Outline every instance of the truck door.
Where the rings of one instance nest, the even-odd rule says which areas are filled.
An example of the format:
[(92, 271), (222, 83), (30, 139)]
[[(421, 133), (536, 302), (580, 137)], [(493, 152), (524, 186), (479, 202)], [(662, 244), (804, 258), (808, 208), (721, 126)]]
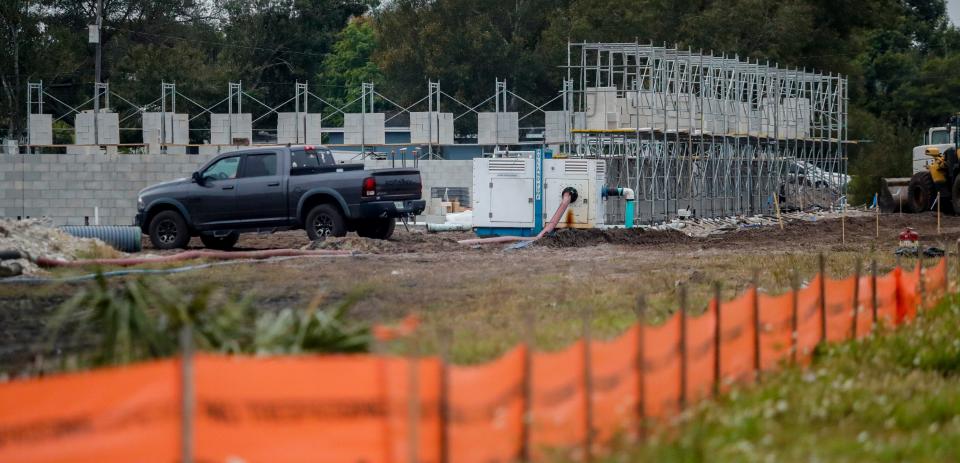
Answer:
[(220, 224), (234, 220), (238, 217), (239, 211), (236, 201), (236, 194), (237, 176), (241, 155), (221, 158), (202, 172), (204, 180), (203, 184), (199, 186), (196, 197), (190, 199), (192, 219), (198, 225), (215, 228)]
[(251, 153), (245, 154), (241, 163), (240, 173), (237, 183), (237, 200), (242, 217), (240, 221), (254, 225), (263, 225), (282, 222), (286, 220), (286, 191), (279, 167), (279, 157), (277, 152), (265, 152), (263, 153)]

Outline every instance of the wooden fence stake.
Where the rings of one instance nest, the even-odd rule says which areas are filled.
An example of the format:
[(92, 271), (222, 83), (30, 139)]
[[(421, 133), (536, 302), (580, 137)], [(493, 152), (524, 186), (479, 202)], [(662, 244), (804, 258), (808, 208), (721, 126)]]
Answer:
[(762, 325), (760, 321), (759, 309), (759, 269), (754, 268), (752, 276), (752, 311), (754, 330), (753, 340), (755, 381), (759, 383), (761, 379), (761, 359), (760, 344)]
[(871, 259), (871, 294), (872, 326), (871, 331), (875, 330), (878, 317), (878, 306), (877, 283), (877, 276), (878, 272), (876, 259)]
[(940, 205), (941, 195), (939, 191), (937, 194), (936, 200), (937, 212), (937, 234), (940, 235), (941, 233), (941, 207)]
[(825, 283), (826, 279), (825, 258), (824, 253), (820, 252), (818, 256), (818, 264), (820, 276), (819, 287), (819, 298), (821, 321), (821, 342), (826, 342), (827, 338), (827, 322), (826, 299), (826, 287)]
[(408, 373), (408, 457), (410, 462), (419, 462), (419, 441), (420, 409), (421, 403), (419, 395), (420, 384), (419, 377), (419, 336), (410, 336), (410, 347)]
[(680, 410), (684, 410), (687, 405), (687, 381), (688, 377), (687, 348), (687, 288), (686, 284), (681, 284), (679, 288), (680, 340), (679, 338), (678, 346), (680, 357), (680, 386), (678, 402)]
[(845, 207), (841, 206), (841, 224), (842, 240), (842, 244), (845, 244)]
[(645, 297), (642, 293), (637, 296), (637, 303), (635, 309), (635, 313), (638, 325), (636, 369), (637, 371), (637, 399), (636, 408), (637, 430), (638, 438), (642, 440), (645, 436), (645, 409), (644, 405), (645, 395), (644, 376), (645, 368), (644, 335), (646, 320), (646, 301)]
[(721, 283), (718, 281), (714, 283), (715, 319), (714, 342), (714, 377), (713, 394), (715, 397), (719, 396), (722, 379), (721, 362), (721, 351), (722, 339), (721, 318), (722, 292)]
[(793, 364), (797, 364), (798, 350), (798, 336), (798, 308), (799, 302), (798, 298), (799, 294), (799, 276), (797, 270), (793, 269), (791, 273), (791, 291), (792, 295), (791, 300), (791, 310), (792, 314), (791, 319), (791, 360)]
[(452, 336), (452, 330), (446, 326), (442, 326), (438, 331), (438, 337), (441, 363), (439, 396), (438, 404), (440, 420), (439, 427), (439, 441), (440, 463), (450, 463), (449, 431), (450, 417), (449, 390), (449, 366)]
[(860, 278), (862, 262), (860, 258), (858, 257), (855, 264), (854, 283), (855, 281), (853, 296), (853, 308), (851, 337), (852, 341), (857, 339), (857, 328), (860, 302), (859, 298)]
[(784, 230), (784, 227), (778, 200), (778, 195), (779, 194), (775, 193), (773, 195), (773, 199), (780, 230)]
[(594, 436), (593, 413), (593, 384), (591, 354), (591, 309), (587, 308), (582, 315), (583, 357), (583, 373), (585, 421), (584, 461), (588, 463), (593, 460), (593, 444)]
[(195, 380), (193, 356), (194, 350), (192, 330), (189, 325), (184, 325), (179, 332), (179, 340), (181, 356), (181, 463), (194, 463), (194, 442)]
[(535, 313), (530, 309), (525, 310), (525, 335), (526, 347), (524, 351), (522, 389), (523, 412), (522, 413), (520, 451), (519, 460), (523, 462), (530, 462), (532, 459), (531, 448), (531, 429), (533, 420), (532, 409), (533, 394), (532, 381), (532, 366), (533, 352), (535, 348)]
[(879, 194), (875, 193), (874, 201), (875, 209), (876, 239), (879, 239), (880, 235), (880, 229), (879, 225), (880, 217), (880, 210), (878, 202), (878, 195)]

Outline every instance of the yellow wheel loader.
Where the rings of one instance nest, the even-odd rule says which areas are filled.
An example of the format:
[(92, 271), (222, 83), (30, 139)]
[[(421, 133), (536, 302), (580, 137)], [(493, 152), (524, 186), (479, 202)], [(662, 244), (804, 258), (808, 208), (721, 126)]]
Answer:
[(940, 209), (944, 213), (960, 212), (960, 184), (957, 180), (960, 175), (960, 165), (956, 152), (956, 142), (958, 117), (953, 117), (949, 126), (930, 128), (924, 138), (924, 144), (913, 148), (912, 166), (914, 173), (910, 178), (885, 178), (878, 204), (884, 212), (921, 212), (935, 209), (939, 193)]

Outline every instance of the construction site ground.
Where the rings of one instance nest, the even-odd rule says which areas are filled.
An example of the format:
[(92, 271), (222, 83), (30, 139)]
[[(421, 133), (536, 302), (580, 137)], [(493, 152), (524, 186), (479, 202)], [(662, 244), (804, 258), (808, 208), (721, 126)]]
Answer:
[[(776, 225), (744, 229), (698, 239), (675, 231), (623, 230), (565, 230), (523, 249), (508, 250), (504, 245), (463, 246), (456, 240), (475, 237), (467, 232), (432, 234), (400, 227), (389, 242), (349, 236), (310, 244), (303, 230), (241, 237), (240, 249), (311, 248), (352, 250), (350, 256), (289, 258), (277, 261), (226, 263), (203, 269), (151, 278), (166, 278), (188, 293), (210, 284), (238, 297), (249, 297), (258, 311), (305, 307), (319, 293), (332, 302), (357, 289), (365, 295), (350, 311), (351, 319), (390, 324), (414, 312), (421, 320), (416, 350), (437, 352), (440, 328), (452, 329), (452, 358), (459, 363), (475, 363), (494, 358), (525, 338), (526, 313), (534, 314), (537, 348), (547, 350), (561, 348), (581, 335), (583, 311), (589, 309), (594, 337), (613, 337), (635, 321), (638, 296), (645, 296), (649, 321), (656, 322), (678, 306), (679, 287), (687, 286), (691, 311), (701, 311), (719, 281), (727, 298), (747, 288), (756, 273), (762, 291), (777, 293), (789, 290), (794, 271), (802, 284), (817, 272), (817, 254), (825, 253), (827, 273), (834, 276), (851, 275), (860, 260), (865, 273), (875, 258), (881, 274), (896, 265), (897, 234), (909, 225), (919, 233), (922, 245), (949, 249), (953, 258), (960, 232), (960, 217), (942, 217), (938, 234), (937, 216), (933, 214), (881, 214), (878, 239), (874, 215), (848, 217), (843, 228), (839, 219), (793, 220), (781, 229)], [(50, 316), (60, 304), (89, 282), (53, 283), (6, 283), (0, 286), (0, 370), (14, 376), (53, 354), (46, 331)], [(42, 277), (62, 278), (95, 272), (95, 268), (53, 270)], [(165, 268), (199, 263), (195, 261), (133, 268)], [(414, 344), (397, 342), (385, 347), (400, 352)], [(110, 280), (113, 285), (138, 276), (120, 276)], [(164, 254), (146, 246), (141, 255)], [(915, 258), (903, 263), (914, 266)], [(190, 247), (200, 248), (198, 239)]]

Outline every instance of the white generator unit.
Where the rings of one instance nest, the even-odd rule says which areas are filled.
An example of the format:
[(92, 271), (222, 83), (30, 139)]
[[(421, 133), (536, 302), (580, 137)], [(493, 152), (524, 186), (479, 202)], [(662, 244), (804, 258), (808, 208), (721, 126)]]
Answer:
[(564, 190), (571, 188), (576, 191), (576, 200), (570, 204), (556, 228), (592, 228), (603, 225), (604, 213), (603, 193), (605, 182), (605, 164), (603, 160), (587, 159), (552, 159), (550, 150), (537, 150), (532, 156), (515, 158), (475, 158), (473, 166), (473, 227), (478, 236), (536, 236), (560, 206)]

